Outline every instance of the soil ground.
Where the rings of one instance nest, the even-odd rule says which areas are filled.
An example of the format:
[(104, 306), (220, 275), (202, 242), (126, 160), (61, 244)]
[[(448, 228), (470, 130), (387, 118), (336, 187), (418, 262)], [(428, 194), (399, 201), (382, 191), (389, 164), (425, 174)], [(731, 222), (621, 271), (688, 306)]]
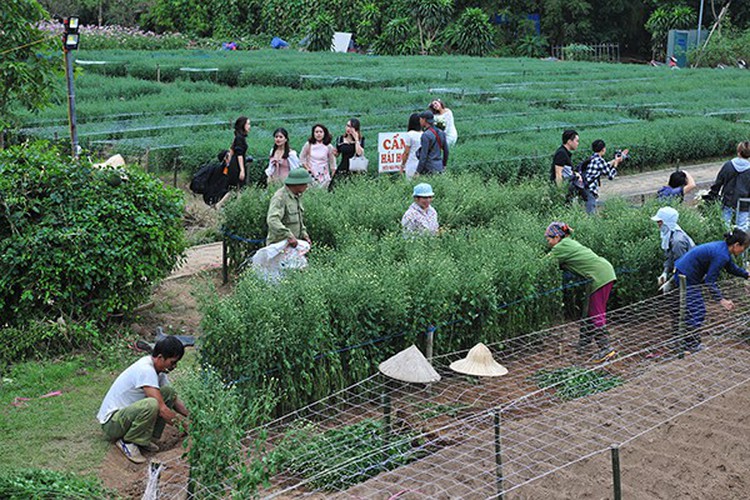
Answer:
[[(750, 482), (744, 477), (750, 466), (750, 385), (746, 384), (658, 428), (632, 443), (622, 451), (623, 477), (626, 497), (655, 499), (694, 498), (738, 499), (750, 497)], [(196, 292), (212, 283), (220, 293), (229, 293), (230, 287), (221, 283), (222, 243), (211, 243), (190, 248), (184, 263), (155, 290), (152, 307), (143, 311), (133, 329), (147, 340), (152, 340), (157, 325), (169, 333), (197, 334), (200, 328), (200, 316), (197, 310)], [(534, 483), (532, 487), (509, 494), (509, 498), (608, 498), (611, 490), (602, 471), (608, 468), (608, 457), (598, 455)], [(105, 486), (115, 489), (127, 498), (141, 498), (147, 481), (147, 465), (133, 465), (114, 449), (110, 449), (99, 471)], [(172, 464), (162, 474), (161, 485), (172, 484), (166, 490), (163, 485), (161, 493), (166, 498), (182, 498), (185, 494), (186, 465), (177, 459), (182, 453), (182, 439), (169, 427), (162, 441), (162, 450), (150, 456), (153, 460)], [(604, 181), (601, 191), (602, 200), (619, 195), (639, 201), (651, 196), (666, 182), (673, 168), (640, 174), (624, 176), (613, 181)], [(397, 474), (388, 473), (390, 484), (384, 484), (381, 475), (342, 495), (347, 498), (453, 498), (457, 496), (441, 494), (439, 482), (433, 491), (415, 491), (402, 487)], [(692, 174), (700, 188), (708, 188), (722, 164), (717, 162), (681, 167)], [(483, 498), (494, 494), (477, 484), (472, 487), (472, 472), (463, 475), (468, 487), (463, 498)], [(477, 457), (474, 463), (478, 466), (493, 457)], [(643, 379), (644, 391), (648, 390), (648, 381)]]

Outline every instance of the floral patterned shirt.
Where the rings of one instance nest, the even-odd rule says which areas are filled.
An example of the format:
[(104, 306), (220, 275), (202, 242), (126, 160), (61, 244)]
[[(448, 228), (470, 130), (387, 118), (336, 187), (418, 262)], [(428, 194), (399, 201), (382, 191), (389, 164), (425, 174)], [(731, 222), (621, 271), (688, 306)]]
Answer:
[(422, 209), (415, 201), (407, 210), (403, 216), (401, 222), (405, 234), (423, 234), (436, 235), (439, 228), (438, 219), (438, 215), (435, 209), (431, 206), (426, 209)]

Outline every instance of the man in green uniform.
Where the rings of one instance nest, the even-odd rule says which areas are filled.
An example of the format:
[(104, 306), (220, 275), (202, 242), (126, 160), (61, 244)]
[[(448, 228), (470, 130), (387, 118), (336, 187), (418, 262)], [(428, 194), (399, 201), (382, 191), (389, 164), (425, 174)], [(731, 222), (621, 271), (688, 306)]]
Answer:
[(304, 239), (309, 243), (310, 239), (305, 226), (303, 217), (304, 209), (301, 203), (301, 196), (312, 181), (310, 174), (303, 167), (291, 171), (285, 181), (285, 186), (279, 189), (272, 197), (267, 214), (268, 233), (266, 241), (267, 245), (279, 242), (286, 239), (291, 247), (296, 247), (299, 238)]

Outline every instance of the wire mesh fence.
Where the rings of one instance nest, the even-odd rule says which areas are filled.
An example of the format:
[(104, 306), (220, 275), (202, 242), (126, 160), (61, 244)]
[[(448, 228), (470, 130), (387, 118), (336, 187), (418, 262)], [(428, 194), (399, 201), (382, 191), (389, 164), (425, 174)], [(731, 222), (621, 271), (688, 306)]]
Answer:
[[(609, 452), (613, 445), (624, 446), (673, 419), (750, 380), (750, 304), (745, 286), (737, 280), (721, 283), (724, 296), (734, 300), (734, 310), (728, 311), (709, 299), (709, 290), (693, 289), (692, 294), (706, 297), (707, 318), (689, 330), (680, 320), (679, 289), (608, 313), (609, 340), (619, 355), (603, 363), (594, 363), (593, 349), (581, 353), (580, 334), (585, 322), (568, 323), (488, 346), (510, 373), (501, 377), (471, 377), (449, 370), (450, 363), (467, 355), (463, 350), (430, 360), (442, 379), (432, 384), (407, 384), (378, 374), (247, 433), (247, 443), (264, 443), (261, 447), (248, 445), (246, 461), (268, 465), (271, 477), (258, 493), (267, 498), (311, 497), (316, 498), (536, 498), (545, 496), (537, 481), (585, 460)], [(189, 489), (198, 497), (222, 496), (189, 479), (189, 467), (178, 459), (164, 464), (171, 482), (161, 487), (162, 498), (180, 497)], [(687, 334), (702, 338), (702, 351), (685, 353)], [(610, 476), (611, 470), (602, 466), (601, 476)], [(226, 471), (229, 478), (241, 472)]]

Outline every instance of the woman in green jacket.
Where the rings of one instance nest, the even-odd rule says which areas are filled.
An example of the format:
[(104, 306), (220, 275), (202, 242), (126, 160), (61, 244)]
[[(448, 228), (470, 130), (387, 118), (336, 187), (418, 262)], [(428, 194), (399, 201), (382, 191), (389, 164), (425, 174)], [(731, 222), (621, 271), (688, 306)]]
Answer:
[(577, 348), (578, 354), (583, 354), (594, 338), (599, 348), (595, 361), (602, 362), (614, 357), (616, 353), (609, 345), (609, 337), (606, 328), (606, 311), (608, 299), (616, 278), (613, 266), (605, 259), (597, 255), (590, 249), (570, 238), (572, 230), (568, 225), (562, 222), (552, 222), (545, 231), (545, 236), (551, 249), (550, 254), (558, 260), (560, 267), (577, 274), (586, 279), (590, 280), (587, 317), (582, 326)]

